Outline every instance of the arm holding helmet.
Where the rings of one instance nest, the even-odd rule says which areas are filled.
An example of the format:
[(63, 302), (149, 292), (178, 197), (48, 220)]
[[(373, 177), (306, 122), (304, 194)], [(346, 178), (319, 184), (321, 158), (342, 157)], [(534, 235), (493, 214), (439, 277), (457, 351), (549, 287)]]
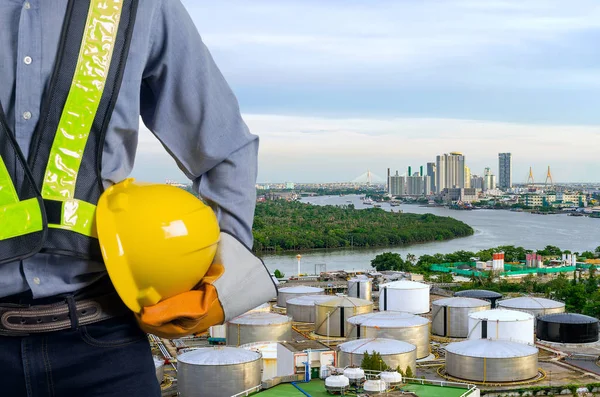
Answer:
[(249, 249), (252, 245), (252, 226), (256, 197), (255, 187), (257, 170), (258, 137), (251, 134), (241, 117), (237, 101), (201, 39), (191, 19), (180, 1), (170, 1), (167, 8), (165, 1), (155, 16), (155, 30), (141, 89), (141, 114), (144, 122), (166, 148), (203, 198), (211, 205), (217, 215), (222, 233), (215, 258), (204, 279), (191, 291), (175, 296), (143, 310), (138, 316), (141, 327), (146, 331), (164, 337), (176, 337), (204, 331), (213, 325), (220, 324), (247, 311), (276, 296), (276, 289), (266, 268), (260, 259), (254, 256)]

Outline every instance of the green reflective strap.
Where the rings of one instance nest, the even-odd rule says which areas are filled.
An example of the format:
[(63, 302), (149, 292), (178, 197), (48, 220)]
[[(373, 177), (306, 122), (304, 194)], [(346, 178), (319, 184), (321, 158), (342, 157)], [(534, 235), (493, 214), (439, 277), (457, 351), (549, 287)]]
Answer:
[(41, 211), (39, 205), (38, 199), (34, 198), (0, 206), (0, 241), (20, 236), (43, 230), (43, 224)]
[(95, 219), (96, 206), (81, 200), (71, 199), (63, 200), (61, 215), (61, 225), (49, 224), (49, 227), (59, 229), (72, 231), (84, 235), (95, 238), (97, 238)]
[(51, 150), (44, 178), (42, 189), (42, 197), (57, 200), (74, 199), (76, 182), (84, 151), (99, 104), (103, 93), (111, 62), (123, 4), (121, 0), (91, 0), (84, 33), (77, 63), (69, 93), (58, 126)]
[(12, 181), (2, 157), (0, 157), (0, 206), (8, 204), (18, 203), (19, 199), (15, 189)]

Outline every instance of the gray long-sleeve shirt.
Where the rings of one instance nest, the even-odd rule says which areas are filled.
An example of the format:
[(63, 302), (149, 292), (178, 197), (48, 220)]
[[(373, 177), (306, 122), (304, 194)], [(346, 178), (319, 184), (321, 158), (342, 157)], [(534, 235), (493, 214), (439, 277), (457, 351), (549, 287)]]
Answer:
[[(251, 229), (254, 211), (257, 164), (258, 138), (249, 132), (241, 117), (236, 99), (204, 45), (189, 15), (179, 0), (141, 0), (122, 86), (107, 133), (102, 162), (102, 176), (105, 186), (121, 181), (129, 175), (133, 167), (138, 139), (140, 115), (146, 125), (157, 137), (204, 199), (212, 204), (218, 215), (221, 229), (232, 233), (248, 246), (252, 245)], [(39, 118), (42, 99), (48, 89), (68, 0), (0, 0), (0, 101), (5, 111), (8, 123), (23, 153), (27, 157), (32, 136)], [(0, 265), (0, 297), (31, 290), (36, 299), (73, 291), (87, 286), (106, 274), (104, 264), (56, 255), (38, 254), (27, 260)]]

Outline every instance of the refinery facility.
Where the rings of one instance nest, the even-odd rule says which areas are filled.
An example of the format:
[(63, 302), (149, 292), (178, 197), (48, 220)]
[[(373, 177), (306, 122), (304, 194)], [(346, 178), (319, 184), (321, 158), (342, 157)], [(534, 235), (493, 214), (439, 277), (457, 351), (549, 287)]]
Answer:
[(295, 280), (280, 280), (278, 297), (222, 325), (212, 327), (208, 333), (175, 340), (166, 340), (151, 336), (157, 371), (164, 396), (198, 397), (279, 396), (372, 396), (463, 397), (523, 395), (552, 395), (600, 392), (600, 348), (598, 319), (565, 311), (565, 303), (538, 296), (503, 295), (493, 291), (471, 290), (456, 292), (409, 279), (385, 279), (380, 275), (354, 275), (347, 278), (343, 289), (312, 285)]

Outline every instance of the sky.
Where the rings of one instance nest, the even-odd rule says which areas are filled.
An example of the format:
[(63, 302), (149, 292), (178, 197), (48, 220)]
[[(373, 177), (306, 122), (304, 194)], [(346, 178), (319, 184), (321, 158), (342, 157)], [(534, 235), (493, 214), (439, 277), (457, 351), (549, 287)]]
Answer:
[[(596, 0), (530, 0), (524, 1), (436, 0), (273, 0), (233, 1), (182, 0), (212, 55), (239, 100), (241, 112), (251, 131), (260, 137), (258, 182), (349, 182), (368, 170), (384, 177), (387, 167), (402, 174), (410, 164), (415, 169), (435, 159), (435, 155), (456, 151), (464, 153), (472, 174), (482, 174), (485, 166), (498, 173), (498, 152), (513, 153), (513, 182), (525, 183), (531, 166), (536, 180), (543, 182), (549, 165), (555, 182), (600, 182), (600, 3)], [(182, 181), (186, 179), (149, 131), (142, 126), (134, 176), (144, 180), (163, 181), (167, 178)]]

